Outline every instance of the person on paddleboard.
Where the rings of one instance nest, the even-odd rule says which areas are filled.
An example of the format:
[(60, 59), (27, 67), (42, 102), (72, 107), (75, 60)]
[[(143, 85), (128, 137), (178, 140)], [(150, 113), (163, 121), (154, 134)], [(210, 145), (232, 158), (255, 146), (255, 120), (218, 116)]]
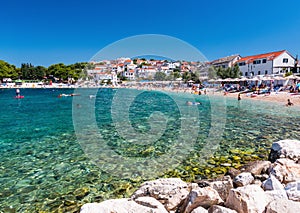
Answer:
[(20, 91), (18, 87), (16, 90), (16, 97), (20, 97)]

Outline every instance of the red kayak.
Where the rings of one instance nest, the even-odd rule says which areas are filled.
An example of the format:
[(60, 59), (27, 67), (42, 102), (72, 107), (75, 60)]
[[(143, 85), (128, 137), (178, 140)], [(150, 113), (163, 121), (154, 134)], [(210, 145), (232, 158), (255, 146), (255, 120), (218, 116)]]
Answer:
[(16, 99), (23, 99), (25, 97), (23, 96), (15, 96)]

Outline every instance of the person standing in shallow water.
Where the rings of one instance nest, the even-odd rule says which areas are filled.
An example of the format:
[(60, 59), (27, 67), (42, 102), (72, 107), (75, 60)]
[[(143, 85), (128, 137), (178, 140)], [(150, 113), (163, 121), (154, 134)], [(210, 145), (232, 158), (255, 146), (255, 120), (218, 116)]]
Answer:
[(292, 106), (293, 104), (290, 100), (289, 98), (288, 100), (288, 104), (287, 102), (286, 106)]
[(242, 100), (241, 99), (241, 96), (239, 92), (238, 97), (238, 101)]

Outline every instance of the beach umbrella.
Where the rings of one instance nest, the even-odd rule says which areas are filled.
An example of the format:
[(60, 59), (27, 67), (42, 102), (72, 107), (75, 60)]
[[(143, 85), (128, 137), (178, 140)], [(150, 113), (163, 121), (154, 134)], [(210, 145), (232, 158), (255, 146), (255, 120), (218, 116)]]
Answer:
[(222, 81), (229, 82), (233, 82), (235, 80), (231, 78), (227, 78)]
[(280, 80), (285, 80), (285, 78), (280, 76), (276, 76), (272, 79), (277, 80), (279, 81)]
[(208, 80), (208, 82), (212, 82), (217, 81), (213, 79), (209, 79), (211, 80)]
[(241, 81), (240, 80), (239, 78), (233, 78), (232, 81), (237, 82)]
[(261, 80), (266, 81), (274, 80), (272, 78), (268, 76), (264, 76)]
[(240, 81), (248, 81), (249, 79), (245, 77), (243, 77), (238, 80)]
[(254, 78), (249, 79), (249, 81), (257, 81), (261, 80), (257, 77), (252, 77)]
[(296, 79), (296, 76), (290, 75), (284, 78), (289, 80), (293, 79)]

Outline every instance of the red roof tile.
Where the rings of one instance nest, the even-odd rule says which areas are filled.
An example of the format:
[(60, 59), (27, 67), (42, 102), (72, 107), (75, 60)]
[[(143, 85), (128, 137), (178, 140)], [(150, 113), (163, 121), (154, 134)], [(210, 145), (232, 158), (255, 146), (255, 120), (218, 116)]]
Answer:
[(287, 50), (284, 50), (280, 51), (267, 53), (256, 55), (251, 56), (243, 57), (239, 60), (236, 62), (238, 63), (242, 62), (251, 63), (255, 60), (260, 59), (274, 60), (277, 57), (286, 51)]

